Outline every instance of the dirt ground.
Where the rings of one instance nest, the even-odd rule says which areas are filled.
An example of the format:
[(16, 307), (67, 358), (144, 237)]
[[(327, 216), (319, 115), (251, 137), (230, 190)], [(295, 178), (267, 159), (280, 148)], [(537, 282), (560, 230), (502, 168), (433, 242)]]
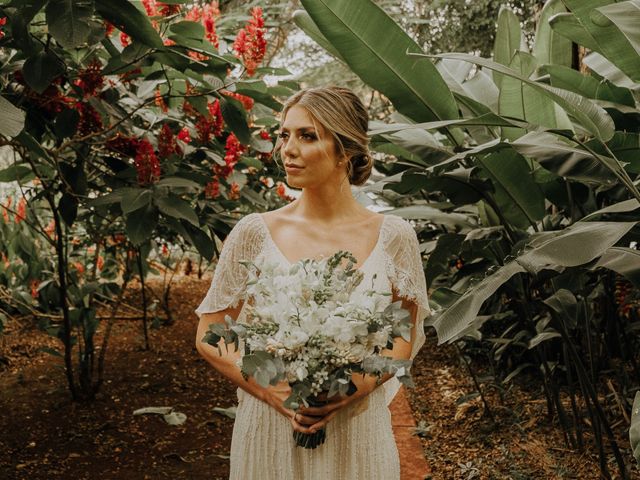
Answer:
[[(31, 319), (11, 320), (0, 340), (0, 479), (164, 479), (228, 479), (228, 458), (233, 420), (215, 411), (215, 407), (227, 408), (236, 404), (235, 388), (215, 374), (195, 350), (196, 318), (193, 311), (208, 288), (209, 280), (182, 277), (173, 287), (171, 301), (174, 324), (150, 329), (150, 350), (144, 350), (141, 322), (116, 321), (108, 349), (104, 384), (95, 402), (81, 405), (70, 400), (61, 359), (43, 351), (42, 347), (61, 348), (59, 341), (38, 330)], [(408, 392), (433, 479), (599, 479), (597, 454), (591, 443), (585, 452), (573, 451), (565, 445), (561, 431), (546, 419), (544, 396), (538, 383), (524, 379), (505, 393), (504, 405), (494, 392), (488, 395), (496, 423), (489, 421), (478, 398), (463, 403), (459, 400), (474, 391), (475, 387), (452, 346), (438, 347), (432, 335), (416, 360), (413, 371), (416, 388)], [(158, 415), (133, 415), (134, 410), (152, 406), (172, 407), (187, 416), (186, 422), (178, 426), (170, 426)], [(616, 430), (625, 459), (633, 466), (625, 422), (619, 421)], [(126, 303), (140, 305), (134, 291)], [(640, 478), (640, 473), (634, 464), (632, 478)]]

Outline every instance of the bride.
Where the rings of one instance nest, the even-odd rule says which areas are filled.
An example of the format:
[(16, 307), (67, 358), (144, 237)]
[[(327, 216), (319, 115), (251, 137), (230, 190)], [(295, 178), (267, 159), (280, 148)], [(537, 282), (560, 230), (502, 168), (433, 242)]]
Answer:
[[(245, 381), (237, 364), (241, 352), (217, 348), (201, 342), (211, 322), (224, 322), (225, 314), (242, 321), (247, 272), (240, 260), (277, 259), (288, 266), (303, 258), (327, 257), (339, 250), (352, 251), (365, 278), (359, 286), (389, 292), (388, 303), (399, 299), (414, 319), (410, 343), (398, 337), (384, 354), (395, 358), (413, 358), (424, 343), (423, 320), (429, 314), (425, 281), (417, 237), (411, 225), (400, 217), (375, 213), (360, 205), (352, 195), (350, 185), (363, 185), (370, 175), (372, 164), (367, 145), (368, 114), (361, 101), (350, 89), (336, 87), (303, 89), (287, 101), (282, 113), (281, 131), (276, 147), (284, 163), (288, 186), (302, 190), (300, 197), (286, 206), (272, 212), (248, 214), (238, 222), (225, 240), (209, 291), (196, 312), (200, 318), (196, 339), (197, 351), (221, 374), (238, 386), (238, 405), (231, 443), (230, 476), (232, 480), (396, 480), (400, 478), (399, 458), (392, 430), (388, 405), (399, 388), (398, 380), (387, 375), (378, 383), (375, 377), (354, 375), (357, 392), (347, 397), (332, 396), (325, 406), (301, 408), (295, 411), (285, 408), (282, 402), (289, 396), (290, 386), (285, 382), (263, 389), (252, 377)], [(296, 447), (292, 432), (312, 433), (321, 428), (326, 428), (326, 442), (313, 450)]]

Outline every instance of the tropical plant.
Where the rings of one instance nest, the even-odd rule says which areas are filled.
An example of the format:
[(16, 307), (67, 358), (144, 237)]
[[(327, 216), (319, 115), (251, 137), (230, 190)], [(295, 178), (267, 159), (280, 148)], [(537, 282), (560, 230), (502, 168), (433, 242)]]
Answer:
[[(296, 12), (297, 23), (341, 59), (366, 83), (390, 99), (396, 110), (396, 124), (371, 123), (372, 149), (396, 156), (396, 161), (376, 164), (389, 176), (369, 188), (397, 205), (391, 212), (416, 221), (427, 257), (426, 272), (436, 312), (430, 320), (441, 342), (455, 342), (464, 349), (482, 345), (503, 383), (525, 370), (541, 372), (549, 415), (557, 418), (570, 445), (584, 447), (582, 417), (588, 416), (599, 454), (602, 474), (610, 478), (605, 445), (607, 438), (623, 479), (629, 474), (599, 394), (601, 371), (620, 359), (625, 364), (616, 380), (625, 409), (630, 407), (629, 394), (639, 386), (630, 380), (630, 368), (638, 379), (637, 353), (640, 345), (637, 315), (628, 306), (631, 295), (616, 294), (638, 285), (639, 259), (637, 249), (640, 193), (636, 186), (640, 145), (638, 78), (640, 63), (636, 32), (628, 19), (637, 13), (637, 2), (550, 0), (544, 4), (531, 50), (526, 46), (518, 17), (507, 7), (500, 10), (492, 60), (464, 53), (428, 55), (380, 8), (370, 1), (302, 0), (305, 11)], [(591, 73), (574, 70), (574, 42), (592, 52), (583, 59)], [(567, 412), (562, 397), (570, 399), (572, 415)]]
[[(271, 158), (274, 112), (282, 107), (277, 97), (291, 95), (296, 82), (267, 85), (262, 76), (288, 74), (286, 70), (260, 67), (266, 48), (266, 29), (262, 9), (255, 8), (234, 20), (221, 17), (215, 1), (195, 6), (183, 0), (130, 2), (126, 0), (91, 1), (34, 0), (5, 2), (0, 9), (2, 22), (0, 82), (2, 86), (0, 144), (12, 148), (15, 160), (0, 173), (0, 180), (21, 184), (25, 213), (15, 240), (25, 254), (22, 278), (15, 272), (19, 267), (12, 264), (4, 281), (16, 285), (38, 275), (40, 298), (29, 306), (40, 310), (42, 327), (61, 338), (68, 385), (74, 399), (92, 399), (102, 383), (102, 366), (109, 327), (97, 362), (94, 338), (98, 326), (97, 297), (111, 301), (111, 318), (115, 317), (124, 286), (134, 273), (141, 279), (144, 301), (147, 290), (144, 286), (150, 252), (166, 242), (194, 249), (208, 261), (216, 254), (215, 236), (224, 238), (236, 220), (229, 212), (263, 209), (288, 200), (272, 177), (278, 178), (278, 170)], [(33, 266), (38, 252), (55, 252), (44, 268)], [(1, 251), (17, 261), (18, 251), (11, 243)], [(25, 242), (27, 225), (36, 241), (31, 248)], [(104, 270), (96, 267), (100, 256), (106, 264)], [(145, 336), (147, 331), (147, 312), (143, 307)], [(78, 273), (76, 262), (88, 273)]]

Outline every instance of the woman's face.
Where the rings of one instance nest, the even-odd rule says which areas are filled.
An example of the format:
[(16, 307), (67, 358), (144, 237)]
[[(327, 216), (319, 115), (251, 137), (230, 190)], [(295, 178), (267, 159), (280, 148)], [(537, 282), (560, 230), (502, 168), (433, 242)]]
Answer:
[(297, 188), (310, 187), (334, 181), (337, 185), (345, 176), (346, 172), (344, 160), (341, 165), (337, 165), (339, 159), (336, 153), (336, 146), (332, 135), (324, 129), (320, 122), (314, 122), (308, 111), (304, 108), (296, 105), (289, 109), (282, 125), (280, 134), (281, 144), (280, 151), (284, 164), (287, 176), (287, 183), (292, 187)]

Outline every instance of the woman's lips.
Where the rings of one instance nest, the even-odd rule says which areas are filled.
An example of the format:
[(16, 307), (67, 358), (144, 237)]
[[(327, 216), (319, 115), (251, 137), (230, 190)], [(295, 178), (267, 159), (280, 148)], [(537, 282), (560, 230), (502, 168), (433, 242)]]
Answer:
[(293, 165), (285, 165), (285, 170), (288, 172), (298, 172), (304, 169), (304, 167)]

